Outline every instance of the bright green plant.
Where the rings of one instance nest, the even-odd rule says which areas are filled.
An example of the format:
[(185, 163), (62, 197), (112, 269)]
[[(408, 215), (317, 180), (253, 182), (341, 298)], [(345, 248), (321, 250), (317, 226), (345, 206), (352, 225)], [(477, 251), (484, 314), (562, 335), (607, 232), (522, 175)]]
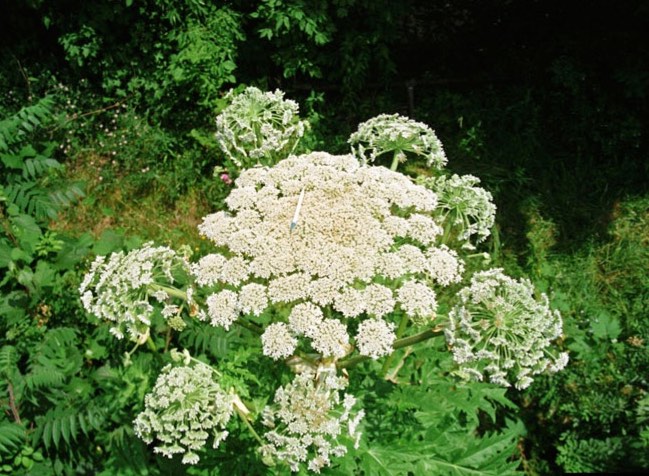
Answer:
[[(357, 404), (359, 398), (343, 391), (354, 384), (353, 367), (382, 359), (381, 369), (369, 363), (382, 376), (395, 382), (414, 346), (446, 334), (454, 362), (444, 361), (445, 371), (505, 386), (527, 387), (537, 373), (562, 370), (568, 355), (554, 353), (551, 342), (561, 334), (561, 319), (543, 296), (537, 298), (529, 282), (507, 278), (499, 269), (474, 274), (469, 286), (459, 290), (476, 267), (465, 264), (475, 257), (450, 248), (443, 241), (443, 223), (436, 223), (438, 198), (434, 191), (395, 171), (359, 163), (357, 158), (319, 152), (284, 158), (271, 167), (243, 168), (225, 202), (227, 209), (207, 216), (198, 228), (214, 249), (190, 264), (169, 248), (144, 247), (127, 253), (97, 258), (80, 287), (86, 309), (114, 326), (113, 335), (159, 350), (159, 330), (166, 334), (165, 350), (171, 343), (173, 332), (198, 327), (219, 329), (226, 334), (250, 331), (248, 360), (260, 373), (237, 374), (228, 364), (236, 357), (226, 356), (220, 363), (171, 352), (183, 364), (165, 368), (136, 423), (136, 431), (166, 456), (181, 454), (185, 463), (198, 463), (200, 450), (212, 432), (214, 447), (222, 447), (235, 412), (257, 442), (266, 465), (287, 465), (294, 472), (304, 467), (316, 472), (333, 464), (349, 468), (362, 441), (364, 411)], [(506, 463), (519, 430), (513, 423), (503, 433), (482, 433), (475, 446), (450, 458), (457, 467), (511, 470), (515, 467)], [(272, 361), (283, 361), (296, 375), (285, 385), (259, 384)], [(252, 109), (259, 131), (275, 126), (275, 116), (244, 102), (237, 117)], [(440, 468), (425, 457), (426, 445), (419, 445), (407, 462), (409, 470)], [(465, 411), (474, 424), (456, 427), (479, 432), (475, 413), (481, 404), (479, 398)], [(261, 393), (263, 410), (245, 403), (254, 389)], [(251, 140), (238, 145), (245, 153), (256, 150), (260, 145)], [(439, 347), (428, 346), (431, 360), (442, 361)], [(391, 468), (393, 454), (381, 456)], [(292, 110), (285, 110), (286, 123), (293, 119)], [(471, 456), (484, 449), (488, 458)], [(377, 380), (372, 371), (365, 378)], [(486, 411), (496, 415), (490, 403)], [(349, 368), (350, 378), (341, 377)]]

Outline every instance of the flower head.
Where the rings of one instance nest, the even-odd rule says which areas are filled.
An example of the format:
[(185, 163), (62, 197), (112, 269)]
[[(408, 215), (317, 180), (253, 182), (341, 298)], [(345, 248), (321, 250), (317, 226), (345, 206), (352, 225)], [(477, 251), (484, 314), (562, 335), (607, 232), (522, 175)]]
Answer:
[[(278, 342), (264, 346), (266, 354), (276, 358), (285, 357), (284, 351), (295, 348), (293, 340), (309, 340), (311, 348), (328, 357), (341, 358), (352, 349), (344, 318), (381, 319), (387, 329), (396, 304), (399, 287), (411, 279), (445, 285), (458, 280), (463, 269), (460, 261), (450, 252), (434, 245), (442, 229), (431, 217), (437, 205), (436, 195), (403, 175), (380, 167), (361, 166), (353, 156), (334, 156), (322, 152), (287, 158), (271, 168), (256, 167), (242, 171), (226, 201), (229, 210), (207, 216), (199, 227), (200, 232), (217, 246), (220, 252), (208, 255), (191, 267), (196, 281), (217, 290), (207, 299), (210, 322), (228, 329), (241, 313), (260, 315), (266, 306), (279, 305), (288, 309), (287, 318), (281, 317), (282, 326), (274, 328), (273, 339), (283, 336), (286, 345), (280, 347)], [(422, 286), (401, 293), (402, 307), (426, 313), (427, 318), (433, 317), (431, 291), (424, 291), (421, 297), (414, 295)], [(413, 296), (413, 303), (402, 303), (406, 296)]]
[(424, 158), (429, 167), (442, 168), (447, 161), (442, 145), (432, 129), (425, 124), (413, 120), (396, 114), (382, 114), (360, 124), (357, 131), (350, 136), (349, 141), (352, 149), (352, 153), (364, 163), (371, 163), (384, 154), (391, 154), (400, 162), (405, 162), (408, 154)]
[(162, 307), (161, 315), (166, 318), (172, 317), (180, 309), (173, 303), (174, 297), (169, 292), (179, 286), (184, 288), (190, 266), (183, 257), (167, 247), (153, 247), (152, 243), (147, 243), (141, 248), (128, 253), (116, 252), (108, 256), (98, 256), (85, 276), (79, 288), (84, 309), (98, 317), (112, 322), (111, 332), (120, 339), (127, 334), (131, 340), (142, 342), (148, 337), (152, 317), (158, 307)]
[(273, 405), (266, 407), (263, 412), (263, 424), (270, 429), (264, 435), (267, 443), (260, 449), (265, 456), (287, 463), (292, 471), (298, 471), (301, 463), (306, 463), (308, 470), (319, 473), (322, 468), (331, 465), (331, 458), (344, 456), (348, 450), (343, 440), (352, 440), (356, 446), (361, 435), (357, 428), (364, 415), (364, 411), (353, 411), (357, 399), (349, 394), (340, 395), (347, 385), (346, 379), (335, 375), (332, 369), (319, 368), (317, 374), (312, 371), (306, 371), (295, 376), (292, 382), (276, 391)]
[[(258, 164), (271, 165), (288, 156), (293, 150), (304, 133), (307, 122), (299, 120), (298, 112), (299, 108), (295, 101), (284, 99), (283, 91), (264, 92), (254, 87), (249, 87), (237, 95), (232, 89), (225, 97), (231, 103), (217, 116), (216, 123), (217, 131), (216, 136), (219, 146), (226, 156), (239, 167), (245, 168)], [(221, 174), (221, 180), (228, 185), (232, 179), (226, 174)]]
[(213, 370), (203, 363), (192, 366), (187, 365), (176, 367), (169, 365), (164, 368), (159, 376), (153, 389), (145, 398), (145, 408), (134, 421), (135, 434), (149, 444), (156, 441), (154, 451), (170, 458), (175, 454), (183, 454), (183, 463), (194, 464), (199, 460), (196, 451), (201, 449), (212, 434), (214, 438), (213, 448), (216, 448), (229, 434), (224, 429), (232, 415), (235, 396), (227, 394), (214, 380)]
[(439, 197), (439, 210), (445, 217), (444, 222), (454, 229), (458, 240), (469, 243), (470, 239), (474, 237), (476, 242), (484, 241), (490, 234), (494, 223), (496, 210), (491, 193), (477, 185), (481, 182), (477, 177), (470, 175), (459, 176), (454, 174), (450, 176), (444, 176), (425, 178), (418, 182), (437, 193)]
[(276, 322), (268, 325), (261, 337), (263, 348), (263, 354), (271, 357), (276, 360), (288, 357), (293, 354), (297, 346), (297, 341), (286, 324), (282, 322)]
[(374, 359), (388, 355), (393, 351), (392, 345), (396, 339), (396, 335), (394, 331), (395, 325), (390, 322), (386, 322), (380, 319), (369, 319), (364, 321), (359, 325), (356, 337), (356, 343), (359, 349), (360, 354), (368, 356)]
[(459, 292), (460, 302), (449, 312), (449, 324), (445, 332), (447, 341), (452, 348), (453, 358), (459, 365), (458, 374), (466, 378), (481, 380), (488, 374), (490, 382), (510, 387), (510, 379), (519, 390), (531, 385), (533, 375), (546, 371), (556, 372), (567, 364), (567, 354), (554, 355), (549, 349), (553, 341), (562, 334), (562, 321), (559, 313), (550, 309), (547, 296), (542, 294), (539, 300), (534, 298), (534, 288), (529, 280), (515, 280), (503, 274), (501, 269), (493, 269), (474, 274), (469, 286)]

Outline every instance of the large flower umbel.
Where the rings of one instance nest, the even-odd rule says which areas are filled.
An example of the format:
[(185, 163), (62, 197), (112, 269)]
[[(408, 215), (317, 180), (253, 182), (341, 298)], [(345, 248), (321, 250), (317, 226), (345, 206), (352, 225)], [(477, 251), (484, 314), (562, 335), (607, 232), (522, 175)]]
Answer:
[(515, 280), (503, 274), (501, 269), (493, 269), (474, 274), (469, 286), (459, 292), (460, 303), (449, 312), (449, 325), (445, 331), (447, 342), (451, 345), (454, 359), (460, 366), (458, 373), (462, 377), (481, 380), (488, 375), (491, 382), (508, 387), (513, 380), (517, 389), (523, 389), (531, 385), (533, 375), (546, 371), (555, 372), (564, 368), (568, 360), (566, 352), (555, 356), (550, 350), (551, 342), (561, 336), (562, 322), (559, 312), (550, 309), (547, 296), (542, 294), (540, 300), (534, 299), (534, 288), (529, 280)]
[[(226, 329), (242, 314), (261, 315), (266, 307), (274, 305), (285, 309), (286, 315), (278, 317), (289, 326), (274, 327), (265, 340), (265, 354), (279, 359), (296, 346), (291, 336), (308, 339), (312, 348), (324, 357), (340, 358), (350, 352), (352, 339), (346, 334), (349, 319), (390, 319), (394, 311), (402, 310), (419, 322), (428, 323), (435, 315), (435, 288), (459, 281), (463, 266), (457, 256), (435, 245), (442, 229), (430, 216), (437, 204), (437, 196), (425, 187), (414, 184), (408, 177), (381, 167), (362, 166), (353, 156), (337, 156), (319, 152), (307, 155), (290, 157), (271, 168), (257, 167), (243, 171), (226, 201), (230, 210), (209, 215), (199, 227), (201, 233), (216, 245), (218, 252), (204, 257), (191, 268), (198, 283), (212, 288), (208, 312), (200, 317)], [(391, 352), (394, 334), (390, 332), (374, 332), (360, 337), (360, 352), (376, 358)], [(374, 325), (358, 326), (359, 334), (366, 329), (380, 329), (374, 320)], [(280, 334), (286, 335), (287, 346), (277, 340)], [(416, 292), (422, 287), (429, 287), (425, 293)], [(398, 292), (404, 285), (409, 292)]]

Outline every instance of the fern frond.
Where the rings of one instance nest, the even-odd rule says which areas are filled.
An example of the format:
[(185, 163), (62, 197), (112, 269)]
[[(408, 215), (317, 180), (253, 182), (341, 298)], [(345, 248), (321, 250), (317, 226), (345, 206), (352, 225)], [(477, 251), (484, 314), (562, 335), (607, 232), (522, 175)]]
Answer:
[[(78, 199), (85, 195), (79, 184), (67, 184), (56, 186), (45, 186), (37, 181), (28, 181), (23, 178), (19, 178), (12, 183), (4, 187), (4, 192), (9, 202), (17, 205), (22, 212), (33, 216), (38, 220), (54, 219), (60, 210), (78, 201)], [(35, 173), (42, 169), (35, 168), (38, 162), (26, 161), (26, 163), (30, 163)]]
[(13, 115), (1, 121), (0, 122), (0, 153), (10, 152), (13, 145), (18, 144), (37, 128), (40, 127), (52, 118), (54, 113), (53, 111), (55, 102), (53, 98), (48, 96), (31, 105), (25, 107)]
[(81, 198), (85, 197), (83, 190), (79, 184), (74, 183), (72, 184), (66, 184), (65, 188), (49, 189), (48, 196), (51, 202), (55, 205), (58, 210), (65, 208), (77, 202)]
[(34, 366), (30, 373), (25, 376), (25, 382), (28, 388), (32, 391), (36, 389), (56, 387), (60, 386), (64, 382), (65, 374), (55, 367), (51, 366), (44, 367), (42, 366)]
[(24, 159), (22, 175), (25, 179), (34, 181), (49, 171), (62, 168), (62, 165), (57, 160), (45, 157), (40, 155), (33, 158)]
[(26, 437), (25, 428), (15, 423), (1, 422), (0, 425), (0, 454), (10, 455), (24, 444)]
[(105, 419), (103, 412), (96, 408), (91, 406), (84, 409), (74, 408), (63, 408), (61, 406), (50, 409), (44, 416), (37, 417), (37, 427), (33, 437), (34, 444), (43, 443), (47, 450), (54, 446), (57, 450), (63, 446), (69, 447), (77, 443), (82, 436), (89, 437), (91, 431), (100, 429)]
[(70, 327), (56, 327), (47, 331), (44, 342), (47, 347), (57, 348), (64, 347), (75, 346), (77, 342), (77, 330)]
[(12, 373), (15, 368), (18, 361), (18, 354), (16, 348), (9, 345), (5, 345), (0, 348), (0, 375), (8, 375)]
[(189, 349), (195, 354), (199, 354), (208, 353), (216, 357), (221, 358), (226, 355), (231, 344), (232, 335), (224, 332), (219, 328), (208, 326), (191, 326), (181, 335), (183, 346)]

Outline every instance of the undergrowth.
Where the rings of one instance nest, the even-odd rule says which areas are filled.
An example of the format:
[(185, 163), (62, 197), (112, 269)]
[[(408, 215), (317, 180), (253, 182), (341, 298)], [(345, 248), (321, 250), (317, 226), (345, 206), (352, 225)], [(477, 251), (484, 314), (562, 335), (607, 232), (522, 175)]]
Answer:
[(649, 196), (640, 196), (616, 203), (606, 241), (590, 241), (574, 254), (557, 253), (553, 251), (557, 228), (552, 221), (542, 216), (537, 207), (528, 208), (529, 268), (537, 287), (551, 293), (552, 305), (561, 310), (565, 324), (565, 344), (570, 351), (571, 363), (564, 372), (553, 379), (537, 384), (521, 400), (529, 429), (528, 446), (532, 452), (534, 472), (614, 472), (645, 468), (649, 465), (649, 430), (647, 412), (649, 397), (649, 320)]

